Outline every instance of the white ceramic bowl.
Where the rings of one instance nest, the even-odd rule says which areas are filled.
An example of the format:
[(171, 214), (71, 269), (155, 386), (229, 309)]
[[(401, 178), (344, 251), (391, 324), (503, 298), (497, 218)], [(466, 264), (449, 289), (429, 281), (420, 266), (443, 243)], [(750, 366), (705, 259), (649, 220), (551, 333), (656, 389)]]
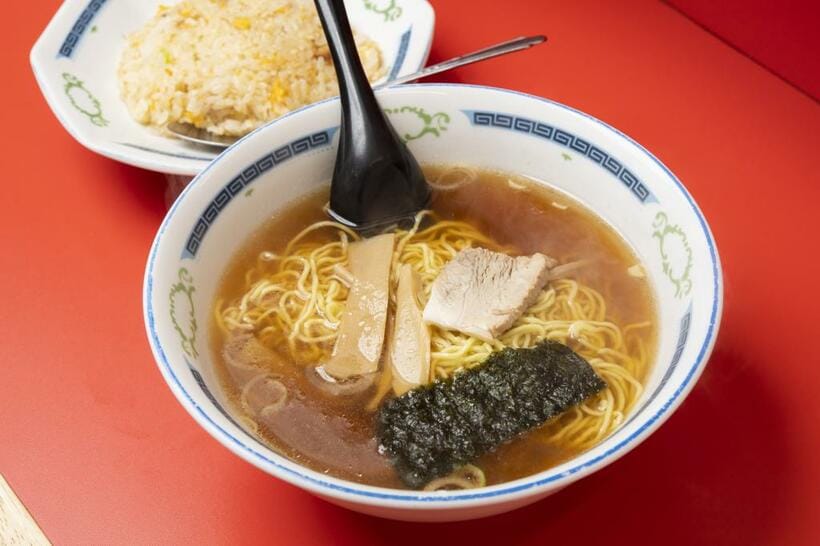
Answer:
[[(121, 162), (156, 171), (173, 174), (194, 175), (206, 167), (216, 154), (174, 138), (165, 137), (133, 120), (120, 97), (116, 72), (126, 35), (142, 27), (156, 12), (158, 5), (173, 3), (178, 0), (65, 0), (33, 47), (30, 58), (37, 81), (52, 111), (66, 129), (78, 142), (95, 152)], [(432, 42), (435, 12), (425, 0), (346, 0), (345, 4), (353, 27), (374, 40), (381, 49), (387, 68), (386, 80), (414, 73), (425, 65)]]
[(151, 346), (161, 371), (179, 401), (201, 426), (237, 455), (269, 473), (338, 504), (370, 514), (399, 519), (438, 521), (482, 517), (525, 505), (554, 492), (623, 456), (665, 421), (690, 391), (703, 369), (717, 335), (722, 306), (722, 278), (717, 250), (705, 219), (683, 185), (653, 155), (623, 134), (588, 115), (551, 101), (506, 90), (460, 85), (411, 85), (380, 91), (379, 99), (421, 163), (462, 163), (512, 172), (542, 180), (586, 204), (622, 234), (644, 263), (657, 297), (661, 326), (657, 361), (637, 409), (617, 432), (594, 448), (564, 464), (526, 478), (478, 490), (458, 492), (421, 492), (375, 488), (328, 477), (281, 457), (241, 429), (225, 410), (225, 403), (213, 376), (206, 326), (217, 283), (235, 248), (276, 211), (328, 181), (335, 158), (339, 106), (336, 100), (322, 102), (286, 116), (253, 133), (223, 154), (194, 180), (171, 209), (158, 232), (148, 260), (144, 289), (145, 320)]

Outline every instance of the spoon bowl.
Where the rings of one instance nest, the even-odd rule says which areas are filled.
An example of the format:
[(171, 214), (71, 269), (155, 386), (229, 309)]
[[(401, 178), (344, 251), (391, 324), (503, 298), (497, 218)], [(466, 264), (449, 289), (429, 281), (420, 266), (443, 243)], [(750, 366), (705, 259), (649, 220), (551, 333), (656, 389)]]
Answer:
[(355, 229), (364, 229), (413, 216), (429, 204), (431, 190), (417, 161), (387, 119), (374, 94), (361, 63), (345, 9), (343, 0), (314, 0), (326, 36), (338, 79), (342, 114), (339, 145), (331, 185), (329, 214), (336, 220)]

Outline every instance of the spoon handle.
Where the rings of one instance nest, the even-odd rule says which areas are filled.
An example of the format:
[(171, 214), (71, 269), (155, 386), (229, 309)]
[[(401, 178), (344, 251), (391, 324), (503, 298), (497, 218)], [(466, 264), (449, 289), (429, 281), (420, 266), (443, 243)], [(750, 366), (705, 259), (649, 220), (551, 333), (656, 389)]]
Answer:
[(415, 73), (399, 77), (379, 85), (377, 89), (401, 84), (450, 70), (456, 68), (532, 47), (546, 41), (547, 37), (543, 35), (536, 35), (527, 37), (521, 37), (509, 40), (427, 67)]
[(341, 119), (337, 156), (331, 185), (330, 212), (333, 217), (346, 224), (359, 227), (392, 218), (401, 218), (422, 209), (429, 199), (430, 189), (417, 162), (391, 125), (376, 98), (360, 61), (343, 0), (314, 0), (327, 40), (336, 71), (340, 91)]
[(357, 102), (367, 98), (367, 93), (362, 93), (365, 86), (370, 87), (369, 82), (363, 68), (356, 49), (352, 31), (344, 5), (343, 0), (315, 0), (315, 5), (327, 39), (330, 51), (340, 84), (340, 95), (343, 103), (348, 102), (352, 99)]

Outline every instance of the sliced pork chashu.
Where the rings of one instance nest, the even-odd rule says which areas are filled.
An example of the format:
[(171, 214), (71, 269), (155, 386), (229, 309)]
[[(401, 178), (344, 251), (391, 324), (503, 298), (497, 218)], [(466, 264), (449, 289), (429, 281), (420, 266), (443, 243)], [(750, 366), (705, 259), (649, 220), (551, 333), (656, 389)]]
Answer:
[(339, 334), (330, 360), (324, 364), (324, 371), (335, 379), (343, 380), (377, 371), (385, 338), (385, 328), (389, 299), (389, 282), (394, 242), (394, 234), (385, 234), (351, 244), (348, 251), (350, 273), (352, 274), (352, 282), (339, 328)]
[(550, 269), (557, 263), (553, 259), (539, 253), (528, 256), (514, 257), (480, 248), (469, 248), (461, 251), (444, 267), (433, 284), (431, 295), (423, 314), (424, 321), (448, 329), (457, 330), (484, 340), (492, 340), (510, 328), (513, 324), (535, 301), (549, 279)]

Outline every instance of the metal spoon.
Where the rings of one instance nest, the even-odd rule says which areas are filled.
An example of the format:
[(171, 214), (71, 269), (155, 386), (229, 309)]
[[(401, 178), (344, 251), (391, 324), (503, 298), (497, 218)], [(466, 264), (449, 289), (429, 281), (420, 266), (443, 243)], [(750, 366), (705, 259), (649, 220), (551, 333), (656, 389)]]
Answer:
[[(457, 57), (427, 67), (419, 71), (380, 84), (373, 89), (379, 89), (404, 83), (447, 71), (456, 68), (529, 48), (547, 41), (546, 36), (537, 35), (526, 37), (520, 37), (503, 42)], [(188, 123), (180, 122), (172, 122), (167, 125), (166, 129), (179, 138), (191, 142), (202, 145), (220, 148), (225, 148), (236, 142), (239, 137), (217, 135)]]
[(331, 185), (329, 214), (338, 221), (354, 228), (366, 230), (373, 226), (391, 223), (414, 215), (428, 205), (431, 194), (431, 190), (417, 161), (391, 125), (376, 98), (361, 63), (345, 9), (343, 0), (314, 0), (325, 34), (336, 71), (340, 91), (341, 121), (338, 150)]

